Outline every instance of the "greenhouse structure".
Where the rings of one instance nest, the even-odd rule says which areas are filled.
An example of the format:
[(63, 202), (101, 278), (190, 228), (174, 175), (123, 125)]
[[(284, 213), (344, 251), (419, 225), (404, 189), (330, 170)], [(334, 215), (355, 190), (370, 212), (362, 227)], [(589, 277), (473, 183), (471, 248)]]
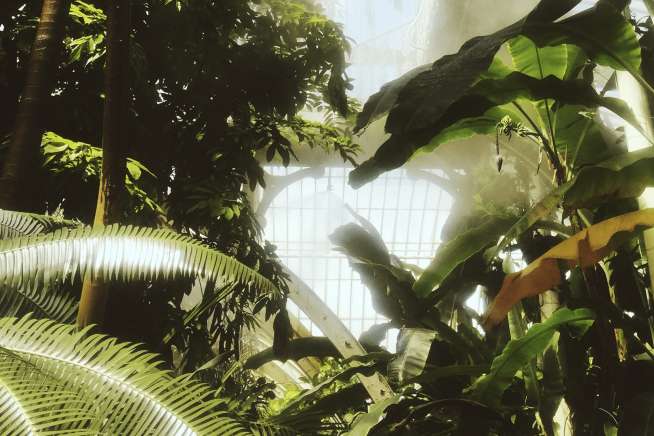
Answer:
[(0, 4), (0, 340), (0, 435), (468, 436), (654, 436), (654, 0), (3, 0)]

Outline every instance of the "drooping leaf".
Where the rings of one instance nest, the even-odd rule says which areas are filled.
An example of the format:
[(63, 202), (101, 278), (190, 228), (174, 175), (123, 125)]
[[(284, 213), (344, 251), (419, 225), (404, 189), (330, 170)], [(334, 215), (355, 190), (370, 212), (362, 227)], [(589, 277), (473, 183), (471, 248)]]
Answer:
[(367, 436), (370, 429), (371, 429), (381, 420), (386, 409), (390, 406), (397, 403), (402, 398), (401, 395), (396, 395), (381, 402), (375, 403), (370, 406), (367, 413), (359, 415), (354, 421), (349, 431), (344, 436)]
[(396, 102), (401, 90), (414, 78), (431, 67), (431, 65), (424, 65), (413, 69), (396, 79), (383, 85), (379, 91), (368, 98), (362, 110), (358, 115), (354, 131), (358, 132), (373, 122), (386, 114), (393, 106)]
[(382, 172), (396, 168), (408, 160), (415, 151), (428, 144), (432, 139), (457, 122), (467, 119), (481, 117), (490, 109), (520, 99), (535, 101), (546, 99), (552, 99), (562, 104), (579, 105), (589, 108), (606, 107), (642, 131), (633, 113), (626, 104), (617, 98), (600, 96), (591, 85), (580, 79), (563, 81), (553, 76), (549, 76), (543, 79), (537, 79), (518, 72), (514, 72), (501, 79), (484, 79), (469, 88), (466, 93), (439, 114), (434, 114), (431, 126), (420, 130), (415, 134), (394, 134), (380, 147), (374, 156), (350, 173), (350, 185), (357, 187), (381, 174)]
[(459, 235), (450, 241), (439, 247), (434, 258), (428, 267), (418, 279), (412, 288), (420, 297), (426, 297), (441, 283), (442, 283), (455, 268), (475, 254), (497, 241), (502, 234), (516, 221), (512, 218), (496, 217), (489, 217), (480, 225)]
[[(350, 184), (356, 188), (372, 180), (382, 173), (400, 167), (418, 150), (444, 129), (462, 119), (481, 116), (489, 107), (483, 100), (472, 98), (471, 89), (484, 72), (489, 68), (495, 54), (503, 43), (521, 34), (527, 36), (540, 47), (572, 44), (580, 46), (596, 62), (620, 69), (626, 69), (639, 78), (640, 49), (633, 27), (613, 6), (601, 2), (593, 8), (556, 23), (551, 22), (553, 16), (578, 2), (541, 2), (536, 11), (551, 9), (552, 15), (535, 11), (524, 19), (491, 35), (475, 38), (467, 42), (457, 54), (442, 57), (430, 69), (419, 74), (408, 82), (401, 92), (387, 119), (386, 130), (392, 135), (377, 151), (374, 156), (350, 173)], [(624, 107), (614, 106), (611, 110), (624, 111)], [(553, 95), (541, 95), (541, 98), (557, 98)]]
[(547, 321), (532, 326), (522, 338), (512, 340), (508, 343), (501, 354), (494, 359), (489, 373), (479, 378), (472, 387), (472, 398), (496, 408), (500, 404), (503, 392), (507, 389), (512, 382), (514, 375), (538, 354), (543, 352), (550, 342), (558, 329), (564, 325), (573, 325), (579, 334), (583, 334), (593, 323), (595, 316), (591, 310), (582, 308), (574, 310), (563, 308), (555, 312)]
[(400, 331), (397, 341), (397, 349), (395, 358), (390, 361), (388, 365), (388, 378), (391, 383), (395, 385), (403, 385), (407, 380), (415, 378), (421, 374), (427, 362), (432, 343), (436, 336), (436, 332), (433, 330), (414, 328), (403, 328)]
[(578, 233), (552, 248), (521, 271), (507, 275), (501, 289), (491, 305), (485, 317), (484, 324), (488, 329), (502, 321), (508, 312), (516, 303), (524, 298), (537, 295), (558, 285), (561, 280), (561, 272), (560, 265), (564, 265), (569, 268), (578, 265), (585, 267), (590, 266), (607, 256), (626, 237), (639, 230), (654, 226), (654, 209), (644, 209), (639, 211), (625, 214), (600, 222)]
[(647, 186), (654, 186), (654, 147), (648, 147), (640, 150), (621, 154), (594, 166), (585, 167), (581, 169), (574, 181), (565, 194), (564, 201), (567, 206), (573, 208), (591, 207), (604, 202), (618, 199), (635, 198), (641, 195)]
[(251, 283), (263, 291), (280, 296), (275, 285), (263, 276), (235, 259), (210, 248), (187, 236), (160, 229), (113, 225), (97, 228), (60, 229), (48, 234), (0, 241), (0, 292), (4, 293), (16, 289), (40, 290), (54, 283), (70, 283), (89, 273), (95, 279), (130, 281), (204, 277), (217, 284), (225, 281)]

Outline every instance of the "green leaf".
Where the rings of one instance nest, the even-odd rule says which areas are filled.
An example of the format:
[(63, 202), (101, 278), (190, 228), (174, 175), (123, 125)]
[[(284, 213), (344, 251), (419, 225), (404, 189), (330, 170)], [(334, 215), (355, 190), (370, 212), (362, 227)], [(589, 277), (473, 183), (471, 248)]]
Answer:
[(507, 115), (516, 121), (522, 117), (508, 105), (502, 105), (487, 110), (482, 116), (473, 118), (465, 118), (444, 129), (438, 134), (426, 145), (422, 147), (415, 153), (417, 157), (419, 154), (432, 152), (439, 146), (453, 141), (465, 139), (478, 135), (494, 135), (497, 131), (497, 125)]
[(0, 322), (0, 399), (3, 405), (0, 411), (0, 427), (2, 434), (22, 434), (27, 425), (37, 426), (32, 430), (49, 431), (59, 434), (224, 434), (245, 435), (252, 434), (248, 425), (216, 409), (224, 401), (214, 398), (210, 387), (191, 380), (185, 376), (174, 378), (166, 372), (157, 369), (157, 356), (144, 352), (134, 344), (122, 343), (103, 335), (90, 335), (88, 328), (78, 332), (76, 326), (59, 324), (49, 320), (2, 318)]
[(359, 415), (354, 421), (349, 431), (343, 436), (367, 436), (369, 431), (381, 420), (386, 409), (390, 406), (397, 403), (402, 398), (401, 395), (396, 395), (378, 403), (375, 403), (369, 407), (369, 411), (367, 413)]
[(395, 385), (403, 385), (406, 381), (414, 378), (420, 375), (425, 367), (432, 343), (436, 336), (436, 332), (432, 330), (416, 328), (402, 328), (397, 339), (397, 349), (395, 358), (388, 363), (388, 378), (391, 383)]
[(515, 220), (510, 218), (494, 217), (489, 217), (479, 226), (465, 232), (439, 247), (434, 258), (428, 267), (413, 286), (414, 291), (421, 297), (425, 297), (431, 294), (434, 289), (440, 285), (455, 268), (480, 251), (497, 241), (501, 235), (509, 229)]
[(538, 48), (532, 41), (525, 37), (521, 36), (513, 39), (508, 42), (508, 51), (511, 56), (514, 68), (518, 71), (531, 77), (539, 79), (552, 75), (560, 79), (565, 79), (567, 74), (569, 61), (576, 58), (574, 51), (578, 50), (576, 47), (566, 44), (549, 47)]
[(641, 50), (638, 41), (638, 37), (632, 24), (622, 15), (622, 11), (605, 1), (599, 1), (594, 7), (555, 23), (547, 23), (531, 22), (524, 25), (522, 33), (540, 46), (550, 46), (568, 43), (581, 47), (596, 63), (618, 70), (625, 70), (629, 72), (640, 81), (644, 81), (639, 72), (641, 61)]
[[(559, 12), (569, 10), (573, 2), (541, 2), (535, 11), (524, 19), (494, 34), (475, 38), (467, 42), (457, 54), (443, 57), (433, 64), (432, 68), (416, 75), (400, 90), (387, 119), (386, 131), (392, 135), (377, 151), (375, 155), (350, 173), (350, 184), (356, 188), (374, 179), (384, 172), (397, 168), (405, 163), (419, 149), (446, 128), (463, 119), (479, 117), (489, 108), (501, 103), (487, 95), (479, 95), (472, 91), (478, 80), (491, 66), (493, 58), (503, 43), (521, 34), (527, 36), (540, 47), (572, 44), (582, 47), (595, 62), (620, 69), (626, 69), (643, 83), (638, 70), (640, 63), (640, 49), (633, 27), (613, 6), (601, 2), (595, 7), (556, 23), (551, 22)], [(635, 121), (624, 108), (613, 100), (598, 101), (599, 96), (584, 92), (592, 101), (586, 100), (576, 102), (572, 99), (565, 99), (567, 92), (549, 92), (543, 89), (525, 96), (505, 88), (506, 96), (543, 99), (562, 99), (563, 103), (595, 106), (601, 105), (609, 107), (631, 122)], [(542, 84), (553, 85), (555, 81), (551, 80)], [(503, 104), (511, 100), (504, 97)]]
[(588, 328), (593, 324), (596, 315), (590, 310), (585, 308), (573, 310), (562, 308), (557, 311), (545, 322), (532, 326), (523, 337), (510, 341), (506, 346), (501, 354), (494, 359), (489, 373), (479, 378), (472, 387), (472, 397), (476, 400), (492, 407), (499, 407), (504, 392), (512, 383), (514, 375), (538, 354), (545, 350), (559, 328), (568, 325), (575, 329), (577, 335), (583, 335)]
[(393, 106), (396, 102), (402, 89), (412, 80), (420, 74), (428, 70), (432, 66), (428, 64), (415, 68), (396, 79), (383, 85), (381, 89), (367, 100), (361, 112), (357, 115), (357, 119), (354, 131), (359, 132), (371, 123), (385, 115)]
[(480, 117), (490, 109), (520, 99), (535, 101), (547, 99), (553, 99), (562, 104), (579, 105), (589, 108), (603, 106), (612, 111), (642, 131), (633, 113), (624, 102), (616, 98), (599, 96), (592, 86), (581, 80), (561, 80), (553, 76), (549, 76), (543, 79), (536, 79), (519, 72), (514, 72), (501, 79), (484, 79), (475, 84), (461, 98), (440, 114), (441, 118), (433, 118), (431, 127), (421, 130), (416, 136), (403, 134), (393, 135), (378, 149), (374, 156), (350, 173), (349, 180), (352, 186), (357, 187), (373, 179), (383, 172), (400, 166), (409, 159), (418, 148), (428, 144), (431, 140), (456, 122), (470, 118)]
[(624, 153), (594, 166), (582, 168), (565, 194), (564, 202), (567, 207), (576, 208), (590, 207), (617, 199), (635, 198), (641, 195), (646, 187), (654, 185), (654, 147), (649, 147), (637, 151)]

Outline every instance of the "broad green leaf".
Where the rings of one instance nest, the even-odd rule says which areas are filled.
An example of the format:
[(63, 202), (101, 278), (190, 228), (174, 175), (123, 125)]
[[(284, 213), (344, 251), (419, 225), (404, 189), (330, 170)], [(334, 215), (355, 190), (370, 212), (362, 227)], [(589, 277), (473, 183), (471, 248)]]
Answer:
[(414, 291), (421, 297), (425, 297), (431, 294), (434, 289), (440, 285), (455, 268), (474, 255), (497, 241), (501, 235), (509, 229), (515, 220), (510, 218), (489, 217), (482, 224), (459, 235), (455, 238), (439, 247), (433, 260), (413, 286)]
[(569, 168), (575, 171), (583, 166), (592, 165), (612, 157), (625, 151), (621, 145), (617, 134), (614, 140), (608, 138), (612, 132), (597, 121), (595, 113), (587, 113), (583, 106), (565, 105), (557, 109), (555, 113), (556, 125), (555, 140), (557, 149)]
[(388, 378), (391, 383), (395, 385), (403, 385), (407, 380), (412, 379), (420, 375), (425, 367), (432, 343), (436, 336), (436, 332), (432, 330), (417, 328), (403, 328), (400, 331), (397, 341), (396, 357), (388, 363)]
[(478, 135), (494, 135), (497, 131), (497, 125), (505, 116), (509, 116), (513, 120), (520, 120), (522, 117), (512, 108), (507, 105), (502, 105), (490, 109), (480, 117), (463, 119), (446, 128), (437, 135), (426, 145), (420, 148), (416, 153), (416, 157), (422, 153), (432, 152), (439, 146), (453, 141), (465, 139)]
[(566, 192), (572, 184), (569, 182), (557, 188), (548, 194), (520, 218), (502, 237), (502, 238), (489, 254), (489, 258), (495, 257), (515, 239), (530, 228), (540, 220), (550, 216), (558, 207), (561, 203)]
[[(439, 114), (442, 118), (432, 118), (432, 127), (422, 130), (416, 135), (394, 134), (379, 148), (374, 156), (350, 173), (349, 181), (352, 186), (357, 187), (368, 181), (373, 179), (383, 172), (400, 166), (420, 148), (428, 144), (434, 138), (456, 123), (467, 119), (481, 117), (490, 109), (521, 99), (534, 101), (552, 99), (561, 104), (578, 105), (594, 109), (602, 105), (627, 121), (643, 133), (633, 113), (624, 102), (616, 98), (600, 96), (591, 86), (582, 80), (561, 80), (553, 76), (549, 76), (543, 79), (536, 79), (519, 72), (514, 72), (501, 79), (484, 79), (474, 85), (452, 105)], [(447, 140), (449, 135), (455, 136), (459, 134), (457, 125), (439, 141)], [(484, 124), (480, 129), (488, 129), (490, 125)], [(463, 130), (465, 134), (471, 132)]]
[(402, 398), (401, 395), (396, 395), (383, 401), (370, 406), (368, 412), (364, 414), (360, 414), (354, 421), (349, 431), (343, 436), (367, 436), (369, 431), (383, 418), (384, 411), (390, 406), (397, 403)]
[(636, 151), (624, 153), (594, 166), (582, 168), (572, 184), (565, 194), (564, 199), (565, 205), (572, 208), (578, 208), (591, 207), (612, 200), (630, 198), (635, 198), (641, 195), (646, 187), (654, 185), (654, 146)]
[(622, 15), (622, 11), (605, 1), (599, 1), (594, 7), (555, 23), (547, 23), (531, 22), (524, 24), (522, 33), (540, 46), (550, 46), (569, 43), (581, 47), (596, 63), (616, 69), (628, 71), (642, 83), (644, 80), (640, 74), (641, 52), (638, 37), (632, 24)]
[(574, 310), (563, 308), (554, 313), (549, 319), (542, 323), (533, 325), (522, 338), (509, 341), (501, 354), (494, 359), (489, 373), (479, 378), (472, 387), (472, 397), (476, 400), (493, 407), (499, 407), (504, 391), (510, 386), (517, 371), (523, 368), (534, 357), (545, 350), (556, 333), (562, 326), (569, 325), (575, 328), (577, 334), (581, 335), (594, 323), (595, 315), (591, 310), (582, 308)]
[[(564, 44), (555, 46), (538, 48), (532, 41), (525, 37), (520, 36), (513, 39), (508, 42), (508, 49), (512, 59), (513, 65), (516, 70), (534, 78), (541, 79), (551, 75), (561, 79), (565, 79), (568, 69), (569, 55), (569, 51), (578, 50), (576, 47)], [(570, 53), (570, 57), (574, 57), (574, 53)]]
[[(475, 38), (467, 42), (457, 54), (443, 57), (433, 64), (431, 68), (413, 77), (398, 94), (386, 121), (386, 131), (392, 135), (377, 151), (372, 157), (350, 173), (349, 183), (356, 188), (374, 179), (384, 172), (397, 168), (405, 163), (419, 149), (446, 128), (463, 119), (479, 117), (493, 105), (471, 90), (482, 75), (490, 68), (495, 55), (503, 43), (521, 34), (527, 36), (540, 47), (572, 44), (581, 47), (595, 62), (619, 69), (626, 69), (646, 86), (638, 71), (640, 63), (640, 48), (633, 27), (613, 6), (601, 2), (595, 7), (556, 23), (551, 22), (560, 11), (567, 12), (574, 2), (540, 2), (536, 10), (524, 19), (491, 35)], [(595, 101), (594, 105), (610, 106), (632, 123), (634, 119), (616, 102), (607, 100), (601, 103)], [(540, 93), (539, 99), (557, 99), (566, 96), (569, 92), (555, 93)], [(576, 102), (565, 98), (562, 103), (588, 105), (589, 101)], [(528, 97), (506, 91), (513, 98)]]

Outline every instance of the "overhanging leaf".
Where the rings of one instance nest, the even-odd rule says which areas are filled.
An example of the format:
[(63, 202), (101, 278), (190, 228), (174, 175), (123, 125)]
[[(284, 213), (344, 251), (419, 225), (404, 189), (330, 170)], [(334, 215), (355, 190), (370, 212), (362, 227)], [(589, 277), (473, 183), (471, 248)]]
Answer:
[(472, 397), (477, 400), (492, 407), (498, 407), (504, 392), (512, 382), (515, 373), (526, 365), (538, 354), (543, 352), (549, 344), (557, 330), (565, 325), (574, 325), (579, 334), (583, 334), (593, 323), (595, 316), (591, 310), (585, 308), (573, 310), (563, 308), (555, 312), (547, 321), (532, 326), (522, 338), (512, 340), (508, 343), (501, 354), (494, 359), (489, 373), (478, 379), (472, 387)]
[(428, 358), (432, 343), (436, 336), (436, 332), (432, 330), (416, 328), (403, 328), (400, 331), (397, 341), (397, 349), (395, 358), (390, 361), (388, 365), (388, 377), (390, 382), (396, 385), (400, 385), (404, 384), (406, 380), (415, 378), (422, 373)]
[(582, 168), (572, 184), (564, 195), (565, 206), (572, 208), (590, 207), (606, 201), (616, 199), (635, 198), (641, 195), (646, 187), (654, 185), (654, 147), (649, 147), (636, 151), (622, 154), (596, 165)]
[(160, 229), (114, 225), (97, 228), (60, 229), (48, 234), (0, 241), (0, 292), (17, 289), (40, 290), (54, 283), (69, 283), (89, 273), (95, 279), (129, 281), (204, 277), (215, 283), (230, 282), (252, 283), (264, 292), (279, 295), (276, 286), (262, 275), (233, 258), (210, 248), (187, 236)]
[(401, 395), (396, 395), (381, 402), (375, 403), (369, 407), (369, 411), (367, 413), (359, 415), (353, 422), (349, 432), (346, 433), (345, 436), (367, 436), (370, 429), (372, 429), (382, 418), (385, 410), (390, 406), (397, 403), (402, 398)]
[[(393, 135), (377, 150), (374, 156), (350, 173), (350, 184), (356, 188), (372, 180), (382, 173), (400, 167), (418, 150), (444, 129), (461, 119), (480, 116), (490, 107), (473, 98), (463, 101), (484, 71), (488, 70), (493, 58), (503, 43), (516, 36), (524, 34), (541, 47), (568, 44), (580, 45), (596, 62), (620, 69), (626, 69), (639, 78), (640, 49), (636, 35), (630, 23), (611, 5), (600, 2), (596, 7), (556, 23), (552, 23), (550, 17), (578, 2), (541, 2), (536, 11), (524, 19), (491, 35), (474, 38), (466, 43), (457, 54), (444, 57), (435, 62), (431, 69), (418, 74), (400, 92), (387, 120), (386, 130)], [(467, 113), (462, 113), (465, 106), (477, 109)], [(552, 14), (537, 12), (551, 8)], [(556, 98), (552, 95), (545, 95), (540, 98)]]
[[(654, 226), (654, 209), (644, 209), (639, 211), (625, 214), (606, 220), (587, 228), (552, 248), (521, 271), (507, 275), (501, 289), (491, 305), (485, 317), (484, 326), (488, 328), (497, 324), (502, 321), (508, 312), (516, 303), (524, 298), (537, 295), (558, 285), (561, 280), (561, 272), (560, 265), (571, 267), (578, 265), (585, 267), (590, 266), (607, 256), (624, 237), (638, 230)], [(588, 244), (587, 250), (580, 248), (580, 243)]]
[(479, 226), (459, 235), (455, 238), (439, 247), (433, 260), (413, 286), (414, 291), (421, 297), (426, 297), (459, 265), (475, 254), (497, 241), (501, 235), (509, 229), (515, 220), (511, 218), (495, 217), (489, 217)]

